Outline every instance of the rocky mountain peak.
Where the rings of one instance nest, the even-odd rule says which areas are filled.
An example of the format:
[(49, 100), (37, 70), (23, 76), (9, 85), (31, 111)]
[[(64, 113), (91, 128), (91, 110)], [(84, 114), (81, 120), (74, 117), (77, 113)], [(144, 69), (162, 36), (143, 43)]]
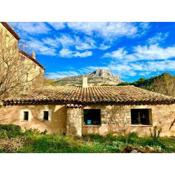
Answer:
[(82, 80), (83, 76), (87, 77), (88, 86), (95, 86), (112, 85), (116, 85), (120, 83), (121, 83), (120, 77), (117, 75), (113, 75), (109, 70), (105, 69), (98, 69), (88, 74), (77, 76), (71, 76), (63, 78), (56, 80), (54, 84), (57, 85), (62, 86), (66, 85), (75, 86), (82, 86)]
[(108, 77), (112, 77), (113, 75), (112, 74), (109, 70), (105, 69), (98, 69), (93, 72), (89, 74), (89, 76), (94, 77), (105, 77), (103, 78)]

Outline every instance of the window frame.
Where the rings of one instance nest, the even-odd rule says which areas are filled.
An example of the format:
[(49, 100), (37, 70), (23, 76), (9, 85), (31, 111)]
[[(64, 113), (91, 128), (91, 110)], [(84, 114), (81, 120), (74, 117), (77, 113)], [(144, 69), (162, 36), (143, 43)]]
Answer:
[[(29, 119), (29, 111), (23, 111), (23, 119), (24, 121), (28, 121)], [(27, 113), (27, 117), (26, 115)]]
[[(39, 118), (40, 120), (44, 122), (50, 122), (52, 117), (52, 110), (45, 108), (44, 108), (40, 111)], [(44, 117), (44, 111), (48, 111), (48, 120), (45, 120)]]
[[(50, 120), (50, 114), (49, 110), (44, 110), (42, 111), (43, 115), (43, 121), (47, 121), (46, 122)], [(44, 115), (46, 111), (47, 113), (48, 111), (48, 119), (46, 120)]]
[[(130, 110), (131, 122), (131, 126), (152, 126), (152, 109), (150, 108), (133, 108), (131, 109)], [(138, 123), (132, 123), (132, 110), (139, 110), (137, 111), (141, 110), (139, 111), (144, 110), (148, 110), (148, 118), (149, 124), (144, 124), (141, 122), (141, 118), (140, 120), (139, 118), (140, 122)], [(140, 118), (142, 117), (140, 116), (139, 116)]]
[[(85, 126), (92, 126), (97, 127), (101, 126), (102, 122), (101, 111), (101, 109), (83, 109), (83, 124)], [(100, 119), (99, 124), (87, 124), (85, 121), (85, 116), (84, 112), (87, 110), (98, 110), (99, 111), (99, 115)]]
[[(28, 109), (22, 109), (20, 112), (20, 121), (25, 122), (30, 122), (32, 119), (32, 114), (30, 110)], [(25, 120), (24, 117), (24, 113), (27, 112), (28, 112), (28, 120)]]

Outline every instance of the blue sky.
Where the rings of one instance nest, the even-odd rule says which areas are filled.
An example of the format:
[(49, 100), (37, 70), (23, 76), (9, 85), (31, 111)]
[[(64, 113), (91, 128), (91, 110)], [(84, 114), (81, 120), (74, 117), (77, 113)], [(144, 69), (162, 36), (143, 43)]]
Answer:
[(32, 23), (14, 22), (10, 24), (20, 36), (20, 47), (24, 50), (30, 53), (35, 50), (39, 62), (46, 68), (46, 76), (50, 78), (59, 78), (63, 77), (83, 74), (91, 72), (98, 68), (109, 69), (114, 75), (116, 74), (120, 76), (123, 81), (134, 81), (141, 77), (147, 78), (153, 76), (158, 75), (164, 72), (168, 72), (175, 75), (175, 23), (134, 23), (130, 22), (126, 23), (112, 22), (100, 22), (94, 23), (78, 22), (70, 23), (57, 22), (59, 23), (44, 22)]

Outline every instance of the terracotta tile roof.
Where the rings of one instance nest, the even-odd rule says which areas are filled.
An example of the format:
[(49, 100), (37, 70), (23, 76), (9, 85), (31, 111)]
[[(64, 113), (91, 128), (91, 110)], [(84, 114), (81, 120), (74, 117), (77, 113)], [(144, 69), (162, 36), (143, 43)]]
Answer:
[(31, 60), (36, 64), (42, 68), (43, 69), (45, 68), (35, 59), (31, 57), (33, 56), (31, 56), (22, 50), (19, 50), (19, 52), (27, 57)]
[(18, 40), (20, 39), (20, 38), (16, 32), (9, 26), (7, 22), (0, 22), (14, 37)]
[(82, 105), (95, 104), (170, 104), (175, 103), (175, 98), (146, 90), (132, 86), (97, 86), (85, 88), (79, 87), (72, 87), (66, 86), (68, 87), (57, 87), (53, 89), (48, 89), (38, 90), (30, 94), (19, 97), (8, 99), (3, 100), (3, 104), (6, 105), (12, 105), (35, 104), (65, 104), (69, 106), (69, 105), (74, 104)]

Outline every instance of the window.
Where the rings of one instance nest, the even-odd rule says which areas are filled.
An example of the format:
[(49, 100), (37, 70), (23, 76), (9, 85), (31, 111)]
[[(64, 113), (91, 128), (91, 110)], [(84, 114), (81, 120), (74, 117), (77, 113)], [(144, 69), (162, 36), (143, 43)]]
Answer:
[(138, 124), (145, 125), (149, 125), (152, 123), (150, 122), (151, 116), (151, 109), (131, 109), (131, 124)]
[(20, 121), (31, 121), (32, 118), (32, 114), (30, 110), (26, 109), (22, 109), (20, 112)]
[(43, 111), (43, 120), (44, 120), (48, 121), (49, 119), (49, 111)]
[(100, 125), (101, 123), (101, 113), (100, 109), (85, 109), (84, 112), (84, 124), (87, 125)]
[(24, 121), (28, 121), (29, 119), (29, 112), (28, 111), (24, 111), (23, 114), (23, 119)]

